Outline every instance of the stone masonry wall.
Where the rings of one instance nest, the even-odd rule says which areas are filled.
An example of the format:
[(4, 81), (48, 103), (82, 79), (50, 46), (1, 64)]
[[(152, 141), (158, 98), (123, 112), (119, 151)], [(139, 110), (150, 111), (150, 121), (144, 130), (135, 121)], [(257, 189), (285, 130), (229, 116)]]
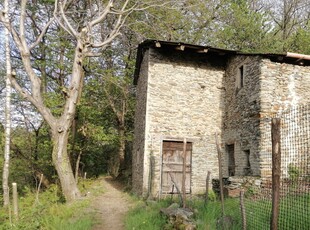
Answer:
[[(271, 177), (271, 148), (270, 125), (270, 118), (276, 114), (281, 118), (281, 113), (293, 107), (300, 105), (308, 104), (310, 101), (310, 67), (299, 66), (297, 65), (283, 64), (269, 61), (264, 59), (261, 64), (261, 77), (260, 75), (261, 89), (260, 96), (261, 112), (260, 116), (261, 118), (260, 131), (263, 137), (260, 141), (260, 155), (261, 163), (260, 165), (262, 177)], [(283, 135), (291, 135), (292, 137), (280, 137), (287, 142), (293, 141), (293, 134), (283, 133)], [(294, 125), (294, 130), (298, 128), (298, 121)], [(292, 121), (296, 118), (292, 118)]]
[[(256, 56), (238, 56), (233, 58), (228, 62), (226, 72), (224, 85), (226, 90), (225, 101), (222, 149), (224, 150), (222, 167), (223, 165), (223, 176), (228, 178), (228, 164), (229, 158), (227, 149), (227, 145), (234, 145), (235, 171), (235, 176), (252, 175), (260, 175), (259, 160), (258, 156), (259, 154), (259, 123), (260, 125), (259, 114), (260, 106), (259, 101), (260, 81), (260, 57)], [(243, 75), (243, 84), (240, 86), (239, 72), (242, 67)], [(250, 153), (249, 157), (250, 169), (247, 168), (248, 165), (246, 153)]]
[[(212, 64), (212, 60), (205, 57), (197, 56), (184, 52), (177, 53), (173, 52), (161, 53), (160, 49), (150, 49), (150, 60), (147, 96), (147, 108), (145, 146), (144, 177), (143, 190), (145, 195), (150, 185), (153, 196), (160, 196), (161, 180), (162, 140), (182, 140), (186, 137), (188, 142), (192, 142), (192, 161), (191, 184), (192, 193), (195, 194), (205, 192), (205, 181), (208, 169), (213, 177), (218, 177), (218, 162), (214, 134), (220, 130), (222, 125), (223, 97), (223, 89), (222, 84), (224, 72), (224, 66), (215, 68)], [(151, 154), (154, 160), (154, 165), (149, 174)]]
[(144, 143), (145, 137), (145, 132), (146, 104), (147, 98), (146, 98), (148, 75), (148, 50), (144, 56), (141, 64), (140, 73), (140, 78), (138, 79), (138, 83), (136, 89), (136, 93), (137, 97), (136, 102), (135, 117), (134, 142), (133, 146), (132, 167), (132, 188), (133, 192), (141, 196), (143, 192), (143, 178), (144, 162), (145, 156), (144, 158), (145, 141)]
[[(227, 63), (218, 56), (201, 55), (180, 51), (160, 49), (150, 49), (145, 52), (141, 66), (137, 89), (137, 100), (135, 122), (135, 135), (133, 155), (133, 191), (138, 194), (146, 196), (160, 196), (162, 157), (162, 144), (164, 140), (183, 141), (183, 137), (192, 143), (191, 193), (195, 194), (204, 192), (207, 171), (211, 171), (211, 178), (218, 178), (218, 166), (217, 153), (214, 134), (220, 132), (222, 139), (223, 158), (222, 163), (224, 177), (228, 177), (228, 158), (227, 146), (234, 144), (235, 170), (235, 176), (249, 175), (267, 177), (271, 176), (271, 155), (270, 118), (292, 107), (310, 102), (310, 67), (277, 63), (258, 56), (234, 56)], [(246, 155), (250, 152), (249, 163)], [(250, 162), (250, 171), (247, 167)], [(240, 79), (241, 71), (243, 75)]]

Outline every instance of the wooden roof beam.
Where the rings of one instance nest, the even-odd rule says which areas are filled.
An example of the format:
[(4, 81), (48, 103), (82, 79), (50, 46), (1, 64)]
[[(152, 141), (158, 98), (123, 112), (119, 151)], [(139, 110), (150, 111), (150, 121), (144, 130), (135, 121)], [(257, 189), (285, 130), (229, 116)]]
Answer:
[(185, 45), (180, 45), (175, 48), (177, 50), (184, 51), (185, 49)]
[(202, 49), (197, 50), (197, 53), (207, 53), (209, 50), (206, 48)]
[(160, 48), (161, 46), (160, 42), (156, 41), (155, 43), (155, 47)]

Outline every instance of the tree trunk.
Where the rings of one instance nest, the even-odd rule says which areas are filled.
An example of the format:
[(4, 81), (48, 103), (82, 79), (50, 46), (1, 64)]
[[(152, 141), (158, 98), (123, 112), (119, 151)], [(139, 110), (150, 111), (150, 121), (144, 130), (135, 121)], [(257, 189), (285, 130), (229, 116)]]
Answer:
[(82, 150), (80, 150), (76, 161), (75, 168), (75, 177), (76, 183), (78, 183), (78, 179), (79, 167), (80, 162), (82, 153)]
[[(2, 180), (3, 194), (3, 204), (4, 206), (8, 206), (10, 201), (9, 198), (9, 179), (10, 147), (11, 125), (11, 114), (10, 116), (11, 110), (11, 86), (10, 77), (12, 73), (11, 72), (11, 64), (10, 51), (9, 36), (9, 32), (7, 28), (5, 28), (5, 34), (6, 62), (6, 93), (5, 116), (5, 140), (4, 159)], [(8, 0), (6, 0), (4, 4), (5, 4), (5, 19), (8, 20), (8, 11), (9, 7)]]
[(65, 197), (68, 202), (72, 201), (80, 197), (81, 196), (74, 177), (67, 150), (68, 139), (69, 133), (68, 129), (64, 130), (61, 130), (57, 132), (53, 132), (53, 152), (52, 154), (53, 162), (59, 177), (62, 189), (62, 191)]
[(111, 177), (112, 176), (114, 178), (118, 177), (119, 173), (120, 166), (120, 162), (118, 154), (113, 154), (113, 152), (109, 160), (108, 167), (108, 171)]
[(118, 154), (114, 154), (110, 157), (109, 162), (109, 168), (108, 170), (110, 175), (114, 178), (118, 177), (125, 168), (126, 170), (125, 159), (125, 139), (126, 141), (125, 134), (125, 127), (122, 125), (121, 124), (118, 128), (119, 142), (119, 147)]
[(120, 141), (119, 139), (120, 144), (119, 149), (119, 161), (120, 169), (119, 171), (126, 169), (125, 160), (125, 129), (122, 125), (118, 130), (119, 136)]

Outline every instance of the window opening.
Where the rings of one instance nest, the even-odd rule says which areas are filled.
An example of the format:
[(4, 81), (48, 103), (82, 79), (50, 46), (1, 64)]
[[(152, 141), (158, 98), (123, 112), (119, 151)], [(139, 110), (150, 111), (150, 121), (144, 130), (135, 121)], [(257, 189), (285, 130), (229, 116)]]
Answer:
[(250, 160), (250, 150), (246, 150), (242, 151), (245, 153), (246, 160), (246, 164), (244, 168), (244, 175), (252, 175), (252, 172)]
[(239, 73), (240, 83), (240, 87), (241, 89), (244, 85), (244, 66), (243, 65), (239, 67)]
[(230, 144), (232, 145), (227, 145), (228, 161), (228, 172), (229, 176), (234, 176), (235, 174), (235, 158), (234, 154), (235, 156), (234, 149), (234, 144)]
[(236, 89), (239, 90), (242, 88), (243, 88), (244, 84), (245, 76), (245, 69), (244, 65), (242, 65), (238, 67), (236, 75)]

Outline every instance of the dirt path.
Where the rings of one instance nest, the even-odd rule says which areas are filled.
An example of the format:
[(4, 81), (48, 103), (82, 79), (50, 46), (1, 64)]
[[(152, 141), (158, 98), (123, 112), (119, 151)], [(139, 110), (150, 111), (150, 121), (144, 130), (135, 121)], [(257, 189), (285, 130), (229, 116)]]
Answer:
[(127, 193), (122, 192), (122, 185), (114, 181), (109, 177), (105, 177), (102, 181), (105, 191), (103, 194), (97, 197), (93, 201), (92, 208), (94, 208), (98, 222), (92, 230), (124, 230), (124, 221), (125, 215), (129, 209), (132, 204), (129, 197)]

